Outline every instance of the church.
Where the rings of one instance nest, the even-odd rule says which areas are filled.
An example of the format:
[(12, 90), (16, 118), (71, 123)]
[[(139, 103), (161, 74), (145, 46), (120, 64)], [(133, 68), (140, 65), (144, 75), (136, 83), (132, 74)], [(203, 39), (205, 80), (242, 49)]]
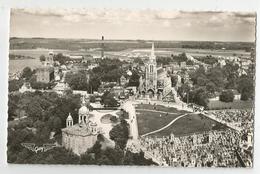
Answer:
[(172, 91), (174, 90), (171, 85), (171, 79), (167, 72), (165, 68), (161, 67), (157, 67), (156, 56), (155, 57), (154, 47), (154, 43), (152, 43), (152, 46), (151, 53), (147, 62), (145, 62), (145, 72), (140, 76), (139, 83), (139, 91), (142, 97), (149, 96), (149, 98), (153, 99), (166, 100), (170, 100), (170, 98), (174, 95)]
[(54, 75), (53, 58), (54, 54), (53, 52), (49, 52), (49, 54), (46, 58), (46, 60), (42, 62), (43, 64), (38, 67), (37, 66), (36, 73), (36, 78), (37, 82), (48, 83), (54, 79)]
[(96, 122), (91, 121), (90, 117), (89, 110), (85, 105), (84, 102), (78, 112), (78, 122), (77, 124), (73, 124), (73, 119), (70, 113), (68, 117), (67, 116), (66, 123), (66, 127), (62, 129), (62, 146), (78, 155), (82, 155), (83, 154), (90, 148), (94, 145), (97, 139), (97, 134), (102, 134), (102, 129), (98, 127)]

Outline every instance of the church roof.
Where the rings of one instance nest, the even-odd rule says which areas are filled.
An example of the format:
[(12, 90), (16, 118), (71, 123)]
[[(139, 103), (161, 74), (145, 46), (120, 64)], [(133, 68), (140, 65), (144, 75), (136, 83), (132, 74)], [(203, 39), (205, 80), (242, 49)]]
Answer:
[(84, 104), (79, 110), (79, 115), (85, 115), (89, 114), (89, 110)]
[(92, 133), (90, 127), (88, 125), (84, 125), (76, 124), (70, 127), (63, 128), (62, 131), (63, 132), (67, 133), (71, 135), (80, 136), (85, 136), (96, 135)]
[(70, 113), (69, 112), (69, 116), (68, 114), (67, 120), (73, 120), (73, 119)]

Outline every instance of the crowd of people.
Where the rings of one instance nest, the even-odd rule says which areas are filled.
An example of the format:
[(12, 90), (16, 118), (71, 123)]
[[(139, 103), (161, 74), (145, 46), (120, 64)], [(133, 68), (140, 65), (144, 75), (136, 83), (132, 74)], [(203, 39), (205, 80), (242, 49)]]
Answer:
[(186, 136), (180, 137), (175, 137), (173, 134), (167, 137), (160, 138), (152, 137), (145, 137), (140, 140), (143, 152), (151, 154), (152, 157), (160, 161), (160, 165), (172, 166), (177, 167), (252, 167), (252, 153), (244, 148), (241, 143), (242, 139), (242, 134), (239, 132), (232, 129), (229, 129), (224, 131), (212, 131), (199, 134), (194, 134)]
[(253, 149), (252, 147), (253, 145), (253, 131), (254, 125), (253, 127), (254, 121), (254, 111), (253, 109), (241, 110), (237, 109), (235, 110), (231, 110), (213, 111), (209, 112), (216, 117), (216, 118), (225, 122), (231, 125), (233, 125), (239, 128), (240, 129), (241, 139), (240, 146), (242, 146), (243, 147), (239, 153), (242, 159), (248, 164), (245, 165), (250, 165), (251, 162), (247, 160), (247, 159), (251, 158)]
[(207, 112), (213, 115), (218, 119), (225, 122), (233, 125), (240, 128), (244, 131), (244, 130), (249, 131), (253, 131), (253, 124), (254, 110), (249, 110), (251, 109), (246, 110), (242, 110), (236, 109), (238, 110), (227, 110), (213, 111)]

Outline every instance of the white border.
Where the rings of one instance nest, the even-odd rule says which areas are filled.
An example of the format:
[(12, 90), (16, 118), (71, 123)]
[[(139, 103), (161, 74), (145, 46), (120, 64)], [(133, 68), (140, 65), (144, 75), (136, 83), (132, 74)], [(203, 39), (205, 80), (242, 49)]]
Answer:
[[(258, 106), (260, 102), (259, 101), (259, 69), (256, 70), (257, 77), (256, 82), (256, 103), (255, 126), (255, 146), (254, 155), (255, 157), (253, 169), (216, 169), (212, 168), (208, 169), (190, 168), (165, 168), (143, 167), (128, 167), (124, 166), (120, 167), (79, 166), (45, 165), (8, 165), (6, 162), (7, 125), (7, 89), (8, 67), (9, 32), (9, 16), (10, 8), (37, 7), (45, 8), (49, 7), (72, 8), (80, 8), (84, 7), (89, 8), (121, 8), (144, 9), (148, 8), (153, 9), (170, 9), (191, 11), (194, 10), (206, 11), (210, 10), (223, 11), (255, 11), (259, 12), (259, 5), (258, 0), (72, 0), (47, 0), (2, 0), (0, 3), (0, 173), (35, 173), (39, 174), (48, 173), (48, 174), (55, 173), (95, 173), (123, 173), (127, 174), (134, 173), (170, 173), (174, 172), (183, 173), (187, 173), (191, 172), (195, 174), (203, 172), (220, 173), (220, 172), (237, 173), (257, 173), (260, 169), (259, 161), (260, 153), (259, 149), (260, 141), (260, 127), (258, 115), (260, 110)], [(257, 51), (257, 68), (259, 65), (259, 55)], [(259, 42), (257, 39), (257, 48), (256, 50), (259, 50)], [(259, 25), (259, 15), (257, 21)], [(256, 35), (259, 36), (259, 31)], [(257, 25), (257, 32), (259, 28)]]

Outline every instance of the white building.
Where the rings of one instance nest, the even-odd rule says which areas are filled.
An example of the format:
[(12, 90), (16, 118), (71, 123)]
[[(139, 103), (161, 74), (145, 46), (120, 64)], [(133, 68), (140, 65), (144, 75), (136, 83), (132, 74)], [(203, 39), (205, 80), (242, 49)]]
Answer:
[(97, 139), (97, 135), (101, 133), (103, 133), (102, 132), (101, 128), (98, 128), (96, 123), (89, 120), (90, 117), (89, 110), (84, 104), (79, 110), (78, 115), (78, 122), (77, 124), (73, 124), (74, 121), (70, 113), (66, 120), (66, 128), (62, 128), (62, 146), (69, 150), (72, 150), (75, 154), (80, 155), (84, 154), (90, 148), (94, 145)]

